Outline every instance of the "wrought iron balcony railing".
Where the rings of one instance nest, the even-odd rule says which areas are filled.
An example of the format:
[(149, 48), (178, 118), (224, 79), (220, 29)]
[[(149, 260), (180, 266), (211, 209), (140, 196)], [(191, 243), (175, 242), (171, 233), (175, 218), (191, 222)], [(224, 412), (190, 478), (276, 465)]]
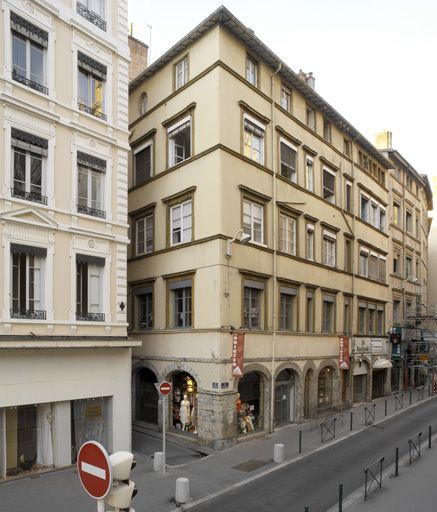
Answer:
[(76, 320), (81, 321), (89, 321), (104, 322), (105, 320), (105, 315), (104, 313), (76, 312)]
[(107, 120), (107, 115), (102, 112), (97, 108), (90, 107), (87, 105), (79, 101), (78, 106), (79, 110), (83, 111), (96, 117), (105, 121)]
[(17, 319), (40, 320), (46, 320), (46, 310), (38, 310), (18, 309), (12, 308), (10, 311), (11, 318)]
[(77, 2), (77, 13), (98, 27), (104, 31), (108, 30), (107, 29), (107, 25), (106, 21), (101, 18), (98, 14), (88, 9), (86, 6), (79, 2)]
[(39, 83), (29, 79), (21, 75), (14, 69), (13, 68), (12, 74), (12, 78), (16, 81), (39, 92), (43, 94), (48, 95), (48, 88), (45, 86)]
[(42, 204), (47, 205), (47, 197), (37, 193), (33, 192), (27, 192), (16, 188), (12, 188), (11, 191), (11, 195), (18, 198)]
[(96, 208), (93, 208), (81, 205), (77, 205), (77, 210), (79, 213), (83, 213), (89, 215), (100, 218), (106, 218), (106, 212)]

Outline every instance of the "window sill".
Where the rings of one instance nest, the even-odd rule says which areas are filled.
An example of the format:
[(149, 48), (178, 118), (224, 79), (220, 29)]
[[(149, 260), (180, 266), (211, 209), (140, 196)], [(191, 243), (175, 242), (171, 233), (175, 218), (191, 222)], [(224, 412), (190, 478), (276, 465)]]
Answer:
[(15, 86), (28, 92), (33, 92), (31, 93), (35, 94), (43, 99), (53, 101), (55, 100), (53, 93), (50, 91), (48, 91), (48, 94), (44, 94), (35, 89), (34, 89), (23, 84), (12, 78), (12, 73), (11, 75), (11, 83)]
[(82, 109), (79, 105), (77, 105), (76, 112), (80, 114), (84, 115), (89, 118), (97, 121), (105, 125), (109, 124), (108, 117), (109, 119), (109, 114), (101, 114), (105, 117), (103, 118), (99, 117)]
[(39, 93), (45, 97), (49, 97), (49, 89), (44, 85), (40, 84), (25, 77), (16, 73), (13, 69), (12, 74), (12, 80), (30, 89)]
[(97, 221), (98, 222), (107, 223), (111, 222), (109, 221), (110, 214), (107, 212), (105, 213), (108, 213), (108, 216), (104, 218), (96, 217), (98, 216), (89, 215), (77, 211), (77, 206), (76, 209), (72, 211), (71, 210), (71, 215), (84, 219)]

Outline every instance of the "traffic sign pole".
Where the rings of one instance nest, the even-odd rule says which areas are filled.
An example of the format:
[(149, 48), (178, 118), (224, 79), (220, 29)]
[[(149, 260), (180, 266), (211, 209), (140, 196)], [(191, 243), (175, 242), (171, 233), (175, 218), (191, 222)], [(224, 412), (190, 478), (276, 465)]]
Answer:
[(97, 500), (97, 512), (105, 512), (105, 503), (104, 499), (101, 499)]
[(167, 395), (162, 395), (163, 399), (163, 472), (165, 475), (166, 467), (166, 411)]

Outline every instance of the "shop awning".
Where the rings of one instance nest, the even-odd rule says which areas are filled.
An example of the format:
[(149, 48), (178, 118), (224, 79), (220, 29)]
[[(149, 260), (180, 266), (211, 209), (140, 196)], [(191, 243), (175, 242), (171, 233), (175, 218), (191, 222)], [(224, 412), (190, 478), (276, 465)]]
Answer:
[(381, 358), (377, 358), (373, 365), (373, 369), (384, 369), (391, 368), (394, 366), (393, 365), (390, 360)]

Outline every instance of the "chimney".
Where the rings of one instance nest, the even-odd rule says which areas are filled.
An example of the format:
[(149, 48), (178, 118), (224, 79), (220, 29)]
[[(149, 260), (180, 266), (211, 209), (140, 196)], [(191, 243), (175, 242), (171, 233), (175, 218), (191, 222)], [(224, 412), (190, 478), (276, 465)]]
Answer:
[(298, 75), (298, 77), (302, 80), (306, 82), (307, 76), (307, 74), (301, 69), (300, 68)]
[(388, 130), (385, 130), (375, 135), (375, 145), (378, 150), (383, 150), (392, 149), (392, 132)]
[(312, 72), (305, 73), (302, 69), (300, 69), (298, 75), (299, 78), (305, 82), (314, 90), (315, 90), (315, 77), (314, 77)]
[(128, 77), (130, 81), (137, 76), (148, 67), (148, 45), (130, 35), (129, 36), (128, 41), (130, 52), (131, 61), (129, 65)]

